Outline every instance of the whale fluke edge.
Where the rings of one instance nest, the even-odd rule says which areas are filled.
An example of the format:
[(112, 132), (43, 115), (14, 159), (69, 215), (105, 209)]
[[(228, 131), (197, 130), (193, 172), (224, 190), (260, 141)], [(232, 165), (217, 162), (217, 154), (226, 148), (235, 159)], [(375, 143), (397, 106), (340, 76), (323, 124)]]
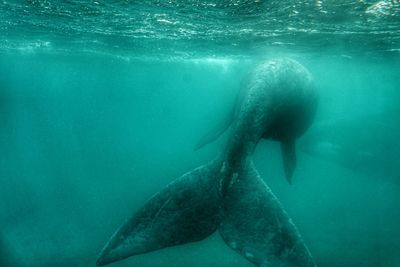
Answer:
[(224, 185), (220, 183), (225, 175), (229, 175), (229, 171), (223, 161), (216, 160), (209, 164), (199, 167), (175, 180), (154, 196), (126, 222), (119, 228), (101, 252), (96, 263), (100, 266), (124, 259), (131, 256), (148, 252), (163, 248), (202, 240), (218, 230), (226, 244), (255, 265), (265, 267), (280, 264), (292, 267), (307, 267), (316, 266), (308, 250), (294, 225), (278, 200), (259, 176), (250, 160), (242, 170), (235, 174), (223, 198)]

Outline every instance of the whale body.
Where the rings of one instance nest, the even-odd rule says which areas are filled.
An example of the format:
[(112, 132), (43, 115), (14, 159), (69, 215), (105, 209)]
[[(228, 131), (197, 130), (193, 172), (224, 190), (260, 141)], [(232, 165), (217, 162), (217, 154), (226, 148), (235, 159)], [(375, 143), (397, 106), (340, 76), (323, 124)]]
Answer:
[(366, 114), (361, 117), (344, 117), (324, 120), (314, 123), (312, 127), (302, 139), (299, 145), (300, 150), (314, 157), (331, 162), (347, 169), (360, 173), (364, 176), (400, 184), (399, 174), (400, 172), (400, 146), (398, 143), (398, 136), (400, 129), (394, 121), (386, 121), (384, 117), (368, 114)]
[(258, 142), (263, 138), (280, 141), (287, 177), (291, 177), (295, 166), (295, 140), (305, 132), (312, 122), (317, 106), (318, 99), (311, 75), (304, 66), (291, 59), (277, 59), (263, 62), (252, 71), (243, 86), (230, 122), (225, 124), (222, 129), (200, 140), (200, 147), (214, 140), (231, 124), (231, 135), (222, 153), (216, 159), (185, 174), (173, 181), (154, 196), (116, 231), (101, 252), (97, 260), (97, 265), (103, 265), (124, 259), (131, 256), (173, 246), (201, 240), (218, 231), (227, 245), (251, 262), (260, 267), (274, 266), (311, 267), (317, 266), (292, 221), (276, 197), (260, 177), (252, 161), (252, 154)]

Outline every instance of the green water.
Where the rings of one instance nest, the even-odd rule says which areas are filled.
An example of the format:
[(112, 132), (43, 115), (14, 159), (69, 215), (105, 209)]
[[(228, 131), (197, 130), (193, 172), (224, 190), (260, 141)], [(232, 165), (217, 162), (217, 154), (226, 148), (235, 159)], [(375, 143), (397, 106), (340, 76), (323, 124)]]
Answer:
[[(208, 130), (219, 123), (232, 107), (243, 76), (258, 62), (268, 58), (290, 56), (305, 65), (314, 76), (320, 95), (319, 109), (313, 126), (299, 142), (298, 164), (292, 185), (287, 184), (283, 173), (279, 144), (262, 140), (254, 154), (255, 163), (262, 177), (278, 197), (295, 223), (319, 266), (400, 267), (400, 144), (398, 140), (400, 132), (400, 71), (399, 2), (395, 1), (319, 1), (313, 3), (293, 1), (142, 1), (116, 1), (91, 3), (84, 1), (3, 1), (0, 6), (0, 145), (0, 267), (94, 266), (98, 252), (117, 227), (155, 193), (178, 176), (213, 159), (223, 148), (228, 135), (198, 151), (193, 150), (194, 145)], [(133, 257), (109, 266), (253, 266), (225, 245), (217, 233), (202, 241)]]

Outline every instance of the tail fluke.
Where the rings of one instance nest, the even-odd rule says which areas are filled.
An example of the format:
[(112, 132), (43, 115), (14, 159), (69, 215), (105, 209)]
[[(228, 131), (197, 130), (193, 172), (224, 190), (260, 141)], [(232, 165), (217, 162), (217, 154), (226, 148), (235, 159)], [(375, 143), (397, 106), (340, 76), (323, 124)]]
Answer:
[(97, 265), (101, 266), (113, 262), (118, 261), (133, 255), (144, 253), (171, 246), (197, 241), (205, 238), (214, 232), (217, 228), (219, 224), (219, 207), (221, 200), (219, 189), (219, 179), (221, 164), (216, 161), (198, 168), (182, 176), (171, 183), (165, 188), (154, 196), (138, 211), (125, 223), (119, 228), (109, 241), (101, 252), (97, 260)]
[(231, 169), (227, 168), (226, 163), (216, 161), (198, 168), (180, 177), (154, 196), (125, 223), (115, 233), (99, 255), (96, 265), (105, 265), (134, 255), (148, 252), (167, 247), (202, 240), (218, 229), (225, 242), (233, 249), (258, 266), (314, 267), (315, 265), (306, 247), (292, 222), (277, 199), (259, 176), (250, 160), (240, 173), (230, 173)]
[(308, 250), (291, 220), (277, 199), (265, 183), (262, 180), (251, 162), (237, 176), (232, 182), (223, 200), (221, 216), (222, 219), (219, 231), (226, 244), (251, 262), (261, 267), (273, 266), (302, 267), (314, 267), (316, 266)]

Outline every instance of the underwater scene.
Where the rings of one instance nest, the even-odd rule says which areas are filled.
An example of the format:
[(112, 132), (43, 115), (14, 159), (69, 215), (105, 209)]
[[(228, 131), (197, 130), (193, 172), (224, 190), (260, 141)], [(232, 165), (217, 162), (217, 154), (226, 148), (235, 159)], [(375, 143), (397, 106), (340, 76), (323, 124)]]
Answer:
[(400, 267), (400, 2), (396, 0), (318, 0), (314, 1), (238, 0), (95, 0), (2, 0), (0, 4), (0, 267), (100, 266), (193, 267), (279, 267)]

